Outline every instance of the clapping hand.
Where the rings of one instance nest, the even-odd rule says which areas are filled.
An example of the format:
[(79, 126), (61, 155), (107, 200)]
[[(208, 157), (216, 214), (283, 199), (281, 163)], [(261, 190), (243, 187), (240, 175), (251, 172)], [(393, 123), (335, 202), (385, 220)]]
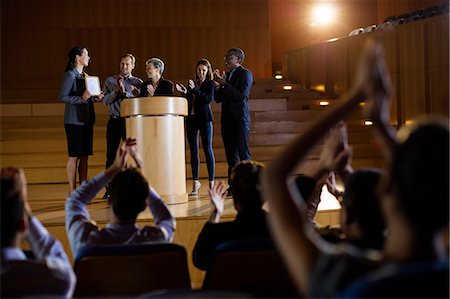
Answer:
[(195, 82), (191, 79), (189, 79), (188, 83), (190, 88), (193, 89), (196, 87), (195, 84)]
[(227, 81), (226, 79), (226, 75), (224, 71), (220, 72), (220, 70), (216, 69), (214, 71), (214, 81), (218, 82), (220, 85), (224, 85)]
[(180, 83), (179, 85), (178, 82), (175, 86), (178, 91), (185, 94), (187, 93), (187, 89), (184, 85)]
[(153, 96), (155, 92), (155, 89), (153, 85), (149, 84), (147, 87), (148, 94), (149, 96)]
[(219, 181), (219, 183), (214, 185), (213, 189), (208, 190), (211, 202), (212, 208), (212, 210), (210, 216), (209, 221), (213, 223), (218, 223), (224, 211), (224, 202), (227, 192), (227, 187), (226, 187), (224, 182), (223, 181)]

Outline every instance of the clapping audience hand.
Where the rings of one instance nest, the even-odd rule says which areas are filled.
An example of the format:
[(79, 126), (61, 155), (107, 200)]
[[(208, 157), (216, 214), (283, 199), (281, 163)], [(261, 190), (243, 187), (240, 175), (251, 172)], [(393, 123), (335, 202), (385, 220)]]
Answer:
[(219, 183), (215, 185), (212, 189), (208, 190), (212, 206), (212, 210), (210, 216), (209, 221), (213, 223), (218, 223), (224, 211), (224, 202), (227, 192), (227, 187), (226, 187), (224, 182), (220, 181)]
[(191, 79), (189, 79), (188, 83), (190, 88), (193, 89), (196, 87), (195, 84), (195, 82)]
[[(130, 145), (128, 146), (127, 147), (128, 154), (132, 157), (135, 163), (136, 164), (131, 167), (134, 167), (142, 169), (143, 165), (143, 161), (141, 156), (139, 152), (137, 151), (136, 142), (130, 142)], [(135, 141), (137, 139), (131, 139)]]

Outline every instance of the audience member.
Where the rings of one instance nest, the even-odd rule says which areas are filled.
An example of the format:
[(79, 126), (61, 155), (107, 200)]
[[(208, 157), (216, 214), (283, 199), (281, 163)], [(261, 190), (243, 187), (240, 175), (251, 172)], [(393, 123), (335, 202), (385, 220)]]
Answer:
[(67, 140), (68, 152), (67, 174), (68, 178), (70, 191), (76, 190), (77, 172), (78, 172), (80, 184), (87, 179), (88, 167), (88, 156), (93, 154), (93, 127), (95, 120), (94, 101), (101, 101), (103, 97), (103, 93), (94, 97), (86, 90), (85, 79), (86, 74), (83, 69), (88, 66), (90, 58), (86, 48), (77, 46), (71, 49), (68, 54), (69, 58), (65, 71), (59, 95), (59, 100), (65, 103), (64, 121)]
[[(319, 160), (306, 170), (305, 176), (296, 177), (296, 183), (302, 196), (306, 201), (308, 217), (313, 222), (317, 210), (323, 185), (338, 199), (341, 205), (340, 218), (340, 228), (318, 226), (318, 230), (322, 237), (331, 242), (348, 242), (362, 249), (370, 249), (381, 250), (384, 242), (385, 225), (378, 196), (378, 186), (383, 176), (383, 171), (373, 168), (362, 168), (354, 171), (351, 165), (351, 158), (352, 152), (348, 144), (347, 133), (347, 127), (343, 121), (337, 126), (331, 129), (323, 145)], [(335, 179), (336, 172), (344, 183), (344, 192), (337, 190)], [(335, 153), (339, 153), (339, 158), (335, 160)], [(308, 179), (312, 187), (307, 185)]]
[(230, 187), (232, 191), (234, 207), (238, 213), (234, 221), (218, 223), (224, 210), (224, 199), (227, 193), (227, 189), (225, 185), (222, 181), (215, 185), (209, 192), (211, 198), (212, 208), (209, 220), (204, 226), (197, 239), (193, 252), (193, 262), (196, 267), (202, 270), (206, 270), (214, 249), (220, 244), (226, 241), (235, 240), (270, 237), (266, 221), (266, 212), (262, 209), (263, 203), (260, 191), (260, 174), (264, 166), (260, 163), (252, 161), (240, 161), (233, 170), (231, 176), (231, 183)]
[[(168, 242), (172, 240), (175, 228), (175, 221), (163, 201), (154, 189), (150, 187), (140, 171), (134, 168), (124, 168), (127, 154), (132, 157), (138, 167), (142, 167), (142, 161), (136, 150), (136, 140), (129, 138), (119, 146), (115, 161), (106, 171), (87, 181), (70, 194), (65, 204), (66, 216), (66, 229), (73, 256), (77, 254), (80, 247), (84, 245), (112, 245), (141, 243), (153, 241), (164, 241)], [(86, 206), (109, 181), (109, 200), (110, 222), (101, 230), (91, 218)], [(155, 226), (145, 226), (141, 228), (135, 224), (137, 217), (144, 209), (148, 206), (155, 220)]]
[(209, 184), (210, 190), (214, 186), (215, 166), (215, 160), (212, 146), (213, 132), (213, 117), (210, 104), (214, 97), (214, 84), (211, 64), (207, 59), (203, 58), (198, 61), (196, 67), (196, 80), (189, 79), (188, 89), (182, 84), (176, 84), (176, 89), (180, 92), (186, 95), (188, 102), (188, 115), (186, 119), (187, 135), (190, 151), (190, 158), (193, 180), (193, 189), (189, 195), (198, 195), (201, 184), (199, 178), (199, 150), (198, 135), (200, 133), (207, 164)]
[[(262, 178), (263, 194), (270, 203), (270, 225), (275, 240), (300, 291), (311, 297), (333, 297), (354, 280), (381, 266), (398, 265), (409, 265), (416, 262), (432, 262), (438, 259), (433, 241), (435, 234), (449, 223), (449, 137), (448, 122), (444, 124), (431, 121), (420, 123), (406, 136), (401, 129), (396, 140), (389, 123), (391, 87), (380, 44), (372, 42), (365, 51), (354, 84), (342, 101), (312, 125), (275, 158), (263, 174)], [(381, 203), (388, 230), (382, 256), (360, 251), (354, 247), (346, 245), (334, 246), (324, 243), (310, 228), (304, 214), (304, 203), (301, 194), (294, 188), (288, 188), (290, 174), (307, 153), (329, 129), (359, 106), (366, 94), (369, 99), (369, 114), (386, 146), (386, 153), (390, 154), (390, 167), (388, 177), (384, 180)], [(332, 156), (337, 160), (342, 155), (346, 155), (345, 151), (339, 151)]]
[[(121, 115), (120, 109), (122, 101), (126, 98), (135, 97), (139, 96), (140, 90), (142, 83), (141, 79), (132, 75), (132, 72), (135, 67), (135, 57), (131, 54), (128, 53), (121, 56), (119, 67), (120, 71), (119, 75), (110, 76), (106, 78), (104, 85), (104, 95), (103, 102), (108, 106), (109, 120), (108, 118), (106, 137), (107, 142), (106, 163), (106, 169), (112, 165), (115, 159), (116, 152), (121, 140), (125, 140), (126, 136), (125, 119)], [(103, 198), (107, 199), (108, 195), (107, 191)]]
[(232, 168), (241, 160), (251, 160), (251, 156), (249, 148), (250, 115), (248, 105), (250, 90), (253, 83), (253, 76), (251, 71), (241, 66), (246, 56), (241, 48), (230, 48), (227, 52), (224, 58), (228, 72), (221, 72), (217, 69), (214, 70), (214, 79), (216, 83), (216, 88), (215, 101), (222, 103), (221, 120), (221, 132), (225, 150), (228, 166), (228, 182), (230, 185), (230, 177)]
[[(27, 199), (27, 193), (26, 180), (22, 169), (14, 168), (2, 168), (0, 173), (1, 179), (1, 275), (0, 294), (2, 298), (19, 297), (47, 297), (54, 296), (70, 298), (73, 293), (76, 282), (76, 278), (69, 260), (61, 243), (51, 236), (38, 219), (33, 215)], [(30, 245), (34, 259), (27, 258), (21, 246), (24, 239)]]
[(167, 80), (162, 77), (165, 67), (164, 63), (161, 59), (153, 57), (146, 61), (146, 74), (150, 80), (144, 82), (141, 87), (140, 92), (140, 97), (163, 96), (169, 96), (173, 95), (174, 91), (174, 85), (172, 81)]

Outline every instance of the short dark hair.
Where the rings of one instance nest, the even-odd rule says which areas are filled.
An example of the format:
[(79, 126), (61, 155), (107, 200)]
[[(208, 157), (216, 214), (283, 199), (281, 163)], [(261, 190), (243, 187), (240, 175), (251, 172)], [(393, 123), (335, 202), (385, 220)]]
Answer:
[(110, 200), (114, 214), (122, 221), (132, 221), (136, 219), (138, 215), (144, 208), (146, 199), (149, 195), (149, 186), (147, 181), (137, 169), (130, 168), (122, 171), (117, 174), (110, 183), (109, 186)]
[(230, 177), (230, 187), (232, 192), (235, 205), (239, 204), (242, 209), (248, 211), (261, 209), (263, 202), (261, 194), (260, 178), (261, 170), (266, 167), (261, 163), (254, 161), (248, 161), (240, 161), (232, 170)]
[[(448, 120), (430, 119), (417, 122), (416, 126), (410, 132), (405, 141), (400, 144), (393, 156), (390, 171), (389, 189), (394, 195), (398, 206), (402, 213), (407, 219), (409, 224), (415, 227), (417, 232), (428, 234), (434, 233), (449, 223), (449, 127)], [(400, 136), (404, 129), (398, 132)]]
[(239, 63), (243, 63), (243, 62), (245, 59), (245, 54), (243, 50), (239, 48), (230, 48), (227, 52), (227, 54), (231, 54), (237, 56), (239, 60)]
[(352, 173), (345, 181), (345, 190), (343, 195), (342, 204), (347, 209), (347, 215), (353, 219), (358, 225), (364, 233), (364, 235), (382, 240), (385, 227), (384, 217), (382, 212), (380, 199), (378, 189), (383, 173), (381, 170), (373, 168), (361, 168)]
[(24, 216), (25, 212), (23, 193), (21, 191), (18, 187), (14, 178), (15, 177), (3, 177), (2, 175), (0, 184), (1, 196), (1, 248), (11, 246), (14, 239), (20, 227), (20, 223)]

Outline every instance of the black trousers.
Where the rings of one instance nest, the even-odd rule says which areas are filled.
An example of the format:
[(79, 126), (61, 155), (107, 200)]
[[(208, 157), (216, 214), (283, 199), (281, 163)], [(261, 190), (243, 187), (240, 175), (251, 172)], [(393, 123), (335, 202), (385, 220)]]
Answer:
[(125, 119), (121, 117), (114, 118), (110, 117), (107, 124), (107, 130), (106, 135), (107, 141), (106, 164), (106, 169), (113, 164), (115, 159), (117, 150), (121, 140), (126, 138)]
[(247, 122), (237, 121), (239, 122), (221, 122), (221, 132), (225, 150), (227, 160), (228, 168), (228, 182), (230, 185), (230, 177), (232, 168), (242, 160), (251, 160), (251, 155), (249, 149), (249, 134), (250, 124)]

